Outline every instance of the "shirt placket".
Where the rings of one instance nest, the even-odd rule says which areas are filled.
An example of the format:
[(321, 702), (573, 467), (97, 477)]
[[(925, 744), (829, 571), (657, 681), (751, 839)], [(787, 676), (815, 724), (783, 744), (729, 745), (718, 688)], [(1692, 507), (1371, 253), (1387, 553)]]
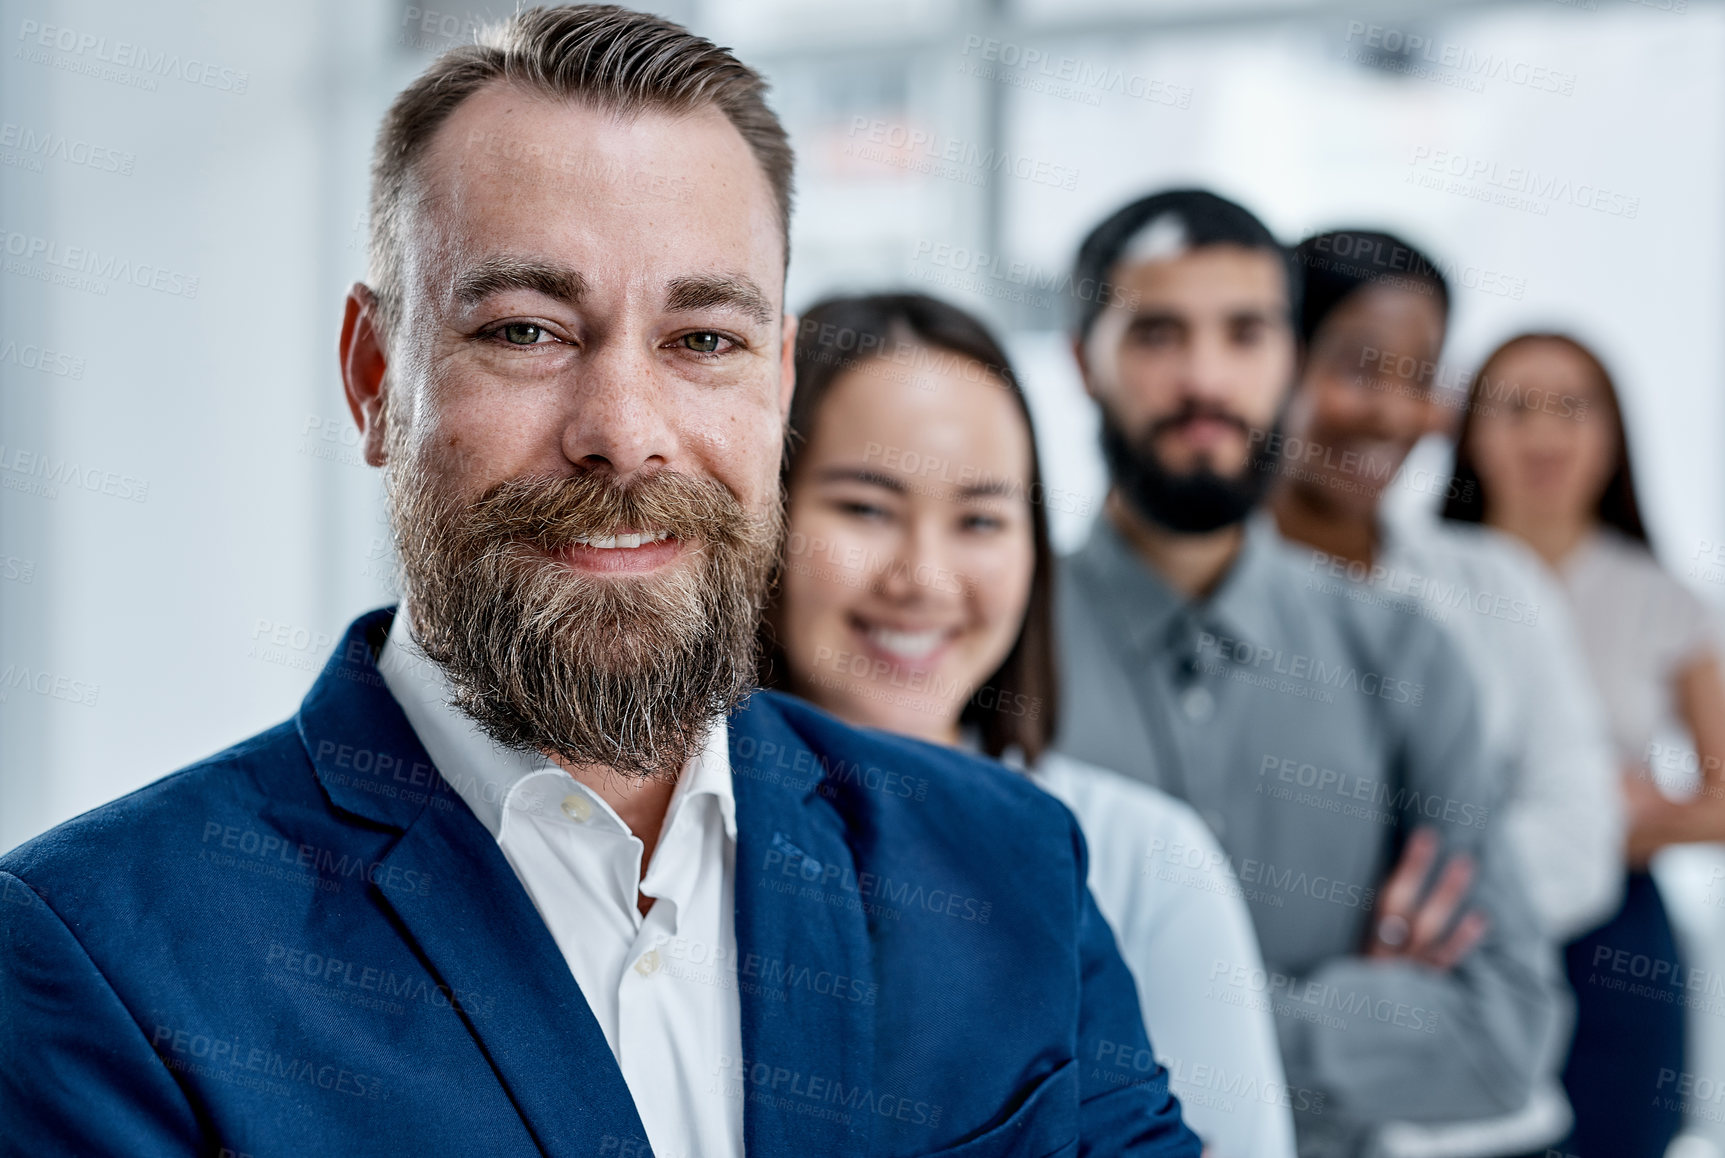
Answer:
[(1199, 643), (1206, 634), (1215, 639), (1217, 633), (1206, 628), (1189, 610), (1184, 609), (1171, 620), (1165, 637), (1161, 668), (1166, 677), (1168, 735), (1184, 798), (1197, 810), (1219, 840), (1226, 840), (1228, 821), (1223, 807), (1227, 790), (1223, 778), (1214, 775), (1190, 776), (1188, 769), (1216, 768), (1215, 746), (1229, 741), (1219, 720), (1220, 701), (1230, 659), (1220, 656), (1207, 663)]
[(682, 1120), (688, 1108), (680, 1103), (680, 1094), (687, 1084), (679, 1076), (665, 1073), (663, 1067), (688, 1061), (677, 1056), (675, 1043), (670, 1040), (670, 1024), (679, 1004), (668, 968), (672, 942), (682, 935), (683, 916), (695, 881), (704, 835), (700, 830), (701, 801), (680, 801), (662, 836), (646, 878), (636, 880), (637, 893), (649, 877), (657, 892), (650, 910), (639, 919), (627, 966), (620, 975), (618, 991), (619, 1040), (635, 1044), (619, 1058), (631, 1089), (646, 1103), (644, 1117), (662, 1122)]

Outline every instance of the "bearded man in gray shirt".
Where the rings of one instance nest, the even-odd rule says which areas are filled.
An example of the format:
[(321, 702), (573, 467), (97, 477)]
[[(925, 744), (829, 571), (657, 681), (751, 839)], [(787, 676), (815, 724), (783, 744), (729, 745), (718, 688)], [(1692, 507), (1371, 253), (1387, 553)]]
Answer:
[[(1553, 952), (1542, 938), (1494, 817), (1502, 774), (1487, 764), (1475, 691), (1460, 653), (1439, 626), (1392, 598), (1319, 583), (1256, 508), (1285, 450), (1277, 426), (1296, 368), (1297, 271), (1271, 233), (1246, 209), (1203, 191), (1172, 191), (1131, 203), (1094, 229), (1080, 249), (1074, 281), (1079, 306), (1074, 346), (1087, 391), (1098, 404), (1112, 488), (1084, 547), (1061, 563), (1057, 596), (1063, 707), (1057, 745), (1071, 755), (1141, 778), (1190, 802), (1214, 829), (1250, 906), (1268, 970), (1211, 962), (1211, 1000), (1271, 1006), (1277, 1018), (1303, 1158), (1360, 1158), (1384, 1122), (1478, 1119), (1520, 1107), (1551, 1049), (1561, 996)], [(1152, 848), (1141, 871), (1197, 884), (1189, 849)]]

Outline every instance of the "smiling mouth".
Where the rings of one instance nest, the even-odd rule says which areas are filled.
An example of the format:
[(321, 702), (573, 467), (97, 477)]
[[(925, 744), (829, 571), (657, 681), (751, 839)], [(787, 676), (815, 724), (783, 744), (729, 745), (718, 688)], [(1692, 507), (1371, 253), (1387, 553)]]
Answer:
[(682, 552), (682, 541), (663, 530), (577, 537), (551, 553), (554, 557), (575, 570), (591, 573), (641, 573), (653, 571), (677, 558)]
[(635, 549), (668, 539), (670, 533), (662, 530), (642, 533), (631, 533), (590, 537), (578, 537), (572, 540), (574, 544), (601, 550)]
[(952, 628), (936, 628), (917, 630), (895, 629), (853, 618), (852, 623), (853, 629), (859, 632), (872, 648), (886, 658), (910, 664), (926, 661), (941, 651), (957, 633)]

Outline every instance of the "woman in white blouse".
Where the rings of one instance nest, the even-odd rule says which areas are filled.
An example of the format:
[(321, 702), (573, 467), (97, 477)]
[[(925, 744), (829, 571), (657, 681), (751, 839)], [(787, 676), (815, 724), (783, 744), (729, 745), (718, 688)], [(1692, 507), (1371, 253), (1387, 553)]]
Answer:
[(765, 683), (795, 692), (850, 722), (979, 750), (1024, 770), (1076, 814), (1090, 850), (1090, 886), (1135, 978), (1156, 1057), (1079, 1059), (1102, 1081), (1127, 1083), (1166, 1065), (1188, 1120), (1213, 1158), (1293, 1158), (1291, 1103), (1308, 1105), (1316, 1095), (1285, 1086), (1270, 1009), (1275, 980), (1266, 976), (1239, 885), (1208, 829), (1185, 805), (1156, 790), (1047, 751), (1056, 713), (1050, 604), (1053, 568), (1043, 504), (1061, 500), (1041, 485), (1028, 407), (1003, 352), (981, 324), (959, 310), (920, 294), (830, 299), (801, 316), (787, 463), (788, 537), (776, 604), (768, 612)]
[[(1684, 1099), (1660, 1097), (1662, 1074), (1683, 1072), (1690, 969), (1680, 956), (1658, 888), (1645, 868), (1652, 854), (1669, 843), (1725, 840), (1725, 687), (1707, 607), (1654, 558), (1637, 501), (1622, 411), (1610, 375), (1593, 351), (1567, 335), (1536, 333), (1516, 336), (1495, 350), (1475, 377), (1460, 433), (1445, 518), (1486, 524), (1523, 540), (1554, 570), (1571, 604), (1588, 668), (1603, 701), (1628, 807), (1628, 874), (1623, 905), (1611, 921), (1568, 946), (1569, 969), (1577, 1000), (1577, 1030), (1564, 1080), (1576, 1113), (1575, 1133), (1562, 1150), (1585, 1158), (1662, 1154), (1682, 1123)], [(1683, 802), (1666, 798), (1651, 778), (1656, 736), (1668, 725), (1683, 728), (1695, 742), (1703, 775), (1699, 791)]]

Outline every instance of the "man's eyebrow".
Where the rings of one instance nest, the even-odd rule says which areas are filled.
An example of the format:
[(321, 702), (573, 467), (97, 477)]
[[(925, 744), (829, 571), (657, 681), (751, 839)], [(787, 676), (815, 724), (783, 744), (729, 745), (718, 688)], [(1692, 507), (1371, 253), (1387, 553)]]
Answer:
[(461, 274), (455, 281), (455, 296), (465, 306), (477, 305), (492, 295), (510, 290), (526, 290), (556, 299), (570, 305), (577, 305), (586, 292), (586, 281), (578, 271), (554, 263), (536, 260), (498, 256), (486, 259)]
[(740, 312), (760, 325), (769, 325), (775, 320), (776, 312), (766, 296), (751, 279), (740, 275), (692, 275), (671, 280), (666, 286), (665, 309), (673, 313), (688, 312), (717, 308), (729, 308)]
[(1253, 305), (1240, 307), (1229, 311), (1226, 318), (1231, 322), (1261, 321), (1276, 322), (1287, 319), (1287, 309), (1282, 307)]
[(832, 466), (819, 471), (817, 477), (820, 481), (844, 481), (859, 482), (884, 488), (897, 493), (906, 493), (908, 489), (903, 481), (890, 475), (864, 467)]
[(1150, 306), (1138, 309), (1129, 318), (1128, 325), (1177, 323), (1184, 324), (1187, 320), (1186, 315), (1178, 309), (1173, 307)]

